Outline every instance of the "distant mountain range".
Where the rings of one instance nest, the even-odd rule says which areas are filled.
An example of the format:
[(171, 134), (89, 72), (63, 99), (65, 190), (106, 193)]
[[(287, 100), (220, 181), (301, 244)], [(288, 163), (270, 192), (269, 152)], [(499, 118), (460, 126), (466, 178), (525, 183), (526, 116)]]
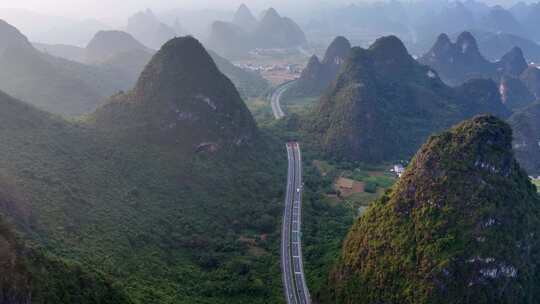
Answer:
[(111, 26), (96, 19), (79, 19), (48, 14), (25, 9), (7, 8), (5, 6), (0, 8), (0, 18), (14, 26), (27, 35), (31, 41), (36, 41), (47, 44), (55, 44), (74, 45), (80, 47), (88, 43), (88, 42), (97, 31), (102, 30), (112, 30)]
[[(441, 33), (460, 33), (465, 31), (489, 33), (491, 35), (499, 35), (498, 39), (518, 39), (535, 44), (540, 42), (538, 31), (540, 16), (540, 5), (535, 1), (529, 4), (521, 3), (505, 7), (475, 0), (456, 1), (368, 1), (347, 5), (328, 6), (321, 10), (312, 12), (302, 25), (309, 39), (318, 43), (328, 43), (337, 33), (348, 37), (354, 44), (365, 46), (370, 44), (378, 37), (391, 34), (399, 37), (408, 47), (412, 54), (417, 56), (426, 52), (436, 37)], [(492, 60), (500, 58), (502, 54), (498, 53), (496, 48), (488, 51), (483, 49), (483, 41), (478, 37), (482, 51)], [(530, 52), (531, 60), (538, 60), (538, 55)], [(525, 50), (524, 45), (511, 45), (518, 46)]]
[(178, 35), (175, 30), (158, 19), (151, 10), (147, 9), (147, 10), (139, 12), (129, 18), (126, 30), (129, 33), (145, 45), (158, 50), (164, 43)]
[(23, 34), (7, 23), (0, 20), (0, 66), (0, 89), (16, 97), (32, 103), (39, 107), (55, 113), (70, 115), (76, 115), (91, 111), (108, 96), (120, 90), (130, 87), (129, 79), (125, 79), (119, 72), (115, 70), (85, 65), (43, 53), (34, 48)]
[(207, 43), (210, 49), (214, 50), (223, 56), (230, 58), (245, 56), (251, 50), (258, 48), (286, 48), (297, 47), (303, 45), (307, 42), (305, 34), (297, 24), (289, 18), (280, 16), (275, 9), (271, 8), (265, 11), (260, 20), (257, 20), (245, 5), (241, 5), (236, 13), (233, 22), (217, 21), (212, 24), (210, 34)]
[(234, 18), (232, 22), (236, 25), (247, 31), (251, 31), (255, 29), (258, 25), (258, 21), (251, 11), (245, 4), (241, 4), (239, 8), (237, 10), (234, 15)]
[(324, 94), (310, 118), (304, 123), (306, 132), (314, 138), (331, 158), (364, 162), (383, 162), (409, 158), (428, 136), (464, 119), (480, 113), (492, 113), (504, 118), (508, 117), (510, 113), (501, 100), (496, 83), (491, 80), (472, 80), (456, 88), (447, 87), (441, 80), (435, 70), (420, 64), (411, 57), (400, 40), (393, 36), (379, 38), (370, 48), (364, 49), (357, 47), (353, 48), (331, 88)]
[(138, 41), (128, 33), (120, 31), (99, 31), (88, 44), (85, 51), (85, 62), (90, 63), (100, 63), (108, 61), (115, 57), (124, 53), (128, 53), (134, 51), (142, 51), (150, 54), (154, 52)]
[(540, 44), (528, 39), (523, 38), (519, 36), (511, 34), (486, 32), (480, 31), (471, 31), (471, 33), (476, 39), (480, 50), (487, 59), (491, 61), (495, 61), (501, 58), (506, 52), (514, 47), (518, 47), (523, 50), (524, 55), (528, 62), (540, 62)]
[(476, 40), (470, 32), (463, 32), (457, 39), (455, 43), (451, 42), (448, 36), (445, 34), (440, 35), (432, 49), (418, 60), (422, 63), (428, 65), (438, 72), (438, 73), (445, 82), (451, 85), (458, 85), (468, 80), (475, 78), (489, 78), (499, 83), (499, 89), (505, 104), (510, 108), (514, 109), (526, 106), (532, 102), (537, 98), (536, 91), (537, 85), (535, 75), (536, 67), (529, 67), (522, 50), (518, 47), (514, 47), (507, 52), (499, 61), (495, 62), (488, 61), (481, 53)]
[[(34, 44), (42, 51), (55, 56), (77, 61), (85, 64), (116, 71), (122, 75), (130, 84), (129, 89), (133, 86), (146, 65), (150, 60), (155, 50), (148, 48), (126, 32), (118, 31), (100, 31), (95, 35), (86, 48), (80, 48), (62, 45), (56, 45)], [(226, 59), (211, 51), (212, 58), (216, 63), (221, 71), (227, 75), (245, 98), (254, 97), (258, 97), (266, 91), (270, 84), (257, 73), (239, 68)]]

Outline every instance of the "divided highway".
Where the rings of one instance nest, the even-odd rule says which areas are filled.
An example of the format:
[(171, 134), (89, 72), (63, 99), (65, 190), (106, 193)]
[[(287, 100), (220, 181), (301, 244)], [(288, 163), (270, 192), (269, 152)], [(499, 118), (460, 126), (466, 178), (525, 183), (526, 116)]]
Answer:
[(285, 294), (288, 304), (310, 304), (311, 302), (308, 288), (307, 287), (303, 267), (303, 262), (301, 238), (302, 202), (302, 192), (303, 188), (302, 177), (302, 162), (299, 144), (295, 142), (291, 142), (286, 144), (288, 159), (288, 171), (287, 186), (285, 198), (285, 207), (283, 215), (282, 230), (281, 255), (282, 273)]
[[(288, 142), (286, 146), (288, 161), (288, 173), (282, 227), (281, 250), (281, 263), (284, 292), (288, 304), (311, 304), (310, 294), (307, 286), (304, 273), (303, 262), (301, 238), (302, 206), (302, 192), (303, 188), (302, 175), (302, 161), (299, 143), (295, 142)], [(289, 87), (292, 83), (288, 83), (278, 88), (274, 93), (271, 100), (273, 112), (276, 119), (281, 119), (284, 115), (280, 105), (281, 96)]]

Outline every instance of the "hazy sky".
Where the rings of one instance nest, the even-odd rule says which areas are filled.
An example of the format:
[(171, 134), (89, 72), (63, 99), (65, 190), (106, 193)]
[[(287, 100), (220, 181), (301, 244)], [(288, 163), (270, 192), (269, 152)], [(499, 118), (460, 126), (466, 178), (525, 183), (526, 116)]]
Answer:
[[(123, 19), (130, 15), (135, 11), (146, 8), (150, 8), (159, 11), (172, 8), (190, 8), (199, 9), (204, 8), (227, 9), (233, 9), (243, 2), (255, 10), (261, 9), (266, 7), (273, 6), (284, 11), (291, 10), (300, 7), (313, 6), (323, 3), (330, 3), (335, 5), (354, 2), (361, 2), (367, 0), (0, 0), (0, 8), (23, 8), (44, 14), (63, 16), (75, 18), (87, 18), (91, 17), (105, 19)], [(516, 0), (488, 0), (492, 3), (496, 2), (509, 3), (516, 2)]]
[[(312, 0), (0, 0), (0, 8), (23, 8), (46, 14), (78, 16), (99, 16), (106, 17), (115, 16), (119, 14), (130, 14), (134, 11), (149, 7), (157, 11), (172, 8), (194, 8), (199, 9), (204, 8), (227, 9), (232, 9), (244, 2), (255, 9), (269, 6), (284, 7), (282, 8), (303, 4), (317, 4), (326, 1)], [(331, 0), (331, 2), (351, 2), (351, 0)]]

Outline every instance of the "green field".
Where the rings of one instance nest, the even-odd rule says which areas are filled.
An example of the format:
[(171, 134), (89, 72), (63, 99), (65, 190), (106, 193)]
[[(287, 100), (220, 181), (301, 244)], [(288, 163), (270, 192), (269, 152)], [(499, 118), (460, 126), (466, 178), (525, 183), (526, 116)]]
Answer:
[(531, 179), (531, 181), (537, 188), (540, 193), (540, 179)]

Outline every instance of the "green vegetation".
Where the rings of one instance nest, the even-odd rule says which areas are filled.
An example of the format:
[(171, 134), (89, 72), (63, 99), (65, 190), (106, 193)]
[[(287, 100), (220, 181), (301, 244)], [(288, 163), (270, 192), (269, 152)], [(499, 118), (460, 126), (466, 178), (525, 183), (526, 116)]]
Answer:
[(286, 168), (284, 149), (259, 130), (231, 82), (220, 73), (200, 44), (192, 38), (179, 38), (168, 43), (154, 58), (144, 71), (138, 85), (133, 91), (117, 95), (96, 113), (82, 121), (68, 122), (0, 93), (0, 149), (1, 189), (10, 193), (10, 200), (0, 204), (0, 210), (13, 221), (17, 229), (48, 253), (81, 265), (85, 269), (94, 269), (115, 281), (115, 286), (135, 303), (282, 303), (279, 257), (279, 225)]
[(348, 229), (353, 222), (356, 215), (354, 210), (346, 205), (341, 203), (335, 204), (326, 194), (331, 191), (334, 180), (331, 175), (322, 176), (318, 168), (312, 165), (312, 159), (309, 155), (309, 152), (304, 152), (304, 181), (305, 181), (303, 217), (303, 242), (304, 264), (307, 281), (310, 291), (314, 296), (321, 288), (326, 280), (331, 267), (335, 262), (339, 254), (340, 248)]
[(366, 193), (358, 193), (346, 198), (339, 198), (335, 196), (334, 183), (337, 177), (349, 174), (353, 172), (363, 172), (368, 179), (368, 171), (382, 169), (378, 167), (370, 167), (347, 163), (333, 163), (316, 159), (319, 155), (307, 149), (303, 149), (304, 161), (304, 178), (305, 184), (303, 234), (303, 248), (305, 261), (304, 265), (310, 291), (314, 297), (322, 292), (332, 266), (337, 262), (342, 245), (348, 230), (358, 216), (376, 199), (381, 196), (383, 191), (374, 194)]
[[(26, 246), (13, 232), (0, 215), (0, 273), (3, 273), (0, 277), (0, 299), (9, 303), (31, 303), (36, 304), (55, 303), (64, 304), (79, 303), (128, 304), (133, 303), (125, 293), (118, 288), (116, 283), (107, 276), (101, 273), (95, 273), (89, 272), (79, 265), (46, 255), (42, 251)], [(0, 201), (5, 201), (7, 197), (1, 197)]]
[(540, 232), (540, 200), (528, 177), (514, 158), (512, 151), (512, 130), (503, 121), (491, 116), (481, 116), (465, 122), (446, 132), (430, 138), (417, 154), (399, 182), (381, 198), (374, 203), (363, 216), (358, 219), (350, 231), (344, 244), (339, 261), (333, 271), (328, 283), (319, 294), (320, 303), (536, 303), (540, 300), (540, 274), (538, 269), (540, 244), (535, 236)]
[(287, 98), (282, 101), (282, 106), (285, 107), (287, 113), (293, 113), (301, 115), (309, 113), (312, 109), (317, 103), (319, 97), (303, 97), (299, 98)]
[[(0, 137), (5, 144), (0, 150), (2, 171), (7, 176), (2, 185), (15, 193), (17, 209), (12, 212), (20, 229), (24, 229), (27, 219), (37, 228), (28, 235), (51, 253), (92, 266), (116, 278), (136, 303), (191, 303), (196, 302), (223, 303), (232, 301), (236, 303), (258, 303), (279, 302), (281, 297), (277, 243), (279, 239), (277, 228), (281, 211), (282, 180), (285, 170), (282, 150), (268, 152), (266, 146), (252, 150), (191, 155), (166, 147), (118, 140), (101, 133), (58, 121), (45, 119), (39, 113), (32, 120), (35, 126), (25, 127), (21, 117), (26, 117), (34, 111), (21, 109), (13, 120), (19, 124), (7, 127), (5, 117)], [(257, 239), (255, 247), (270, 253), (263, 256), (254, 255), (253, 246), (240, 240), (242, 236)], [(15, 113), (3, 107), (7, 113)]]
[(540, 180), (538, 179), (532, 179), (531, 181), (537, 188), (538, 192), (540, 192)]
[(246, 100), (246, 104), (248, 108), (257, 122), (273, 122), (274, 118), (271, 106), (268, 98), (262, 97), (252, 98)]
[(307, 64), (300, 77), (284, 94), (285, 99), (308, 98), (313, 98), (318, 99), (331, 84), (335, 80), (338, 73), (349, 54), (351, 50), (351, 44), (346, 38), (339, 36), (334, 39), (327, 49), (321, 62), (316, 55), (312, 56)]
[(344, 64), (334, 85), (329, 89), (309, 116), (301, 118), (300, 127), (312, 145), (325, 152), (328, 157), (337, 161), (360, 161), (366, 163), (376, 163), (396, 161), (410, 158), (420, 146), (431, 134), (442, 130), (459, 121), (479, 113), (493, 113), (505, 118), (509, 113), (500, 100), (496, 84), (488, 80), (480, 80), (468, 83), (458, 88), (449, 88), (427, 67), (419, 64), (408, 53), (405, 47), (398, 38), (391, 36), (378, 39), (369, 49), (353, 48), (350, 55)]

